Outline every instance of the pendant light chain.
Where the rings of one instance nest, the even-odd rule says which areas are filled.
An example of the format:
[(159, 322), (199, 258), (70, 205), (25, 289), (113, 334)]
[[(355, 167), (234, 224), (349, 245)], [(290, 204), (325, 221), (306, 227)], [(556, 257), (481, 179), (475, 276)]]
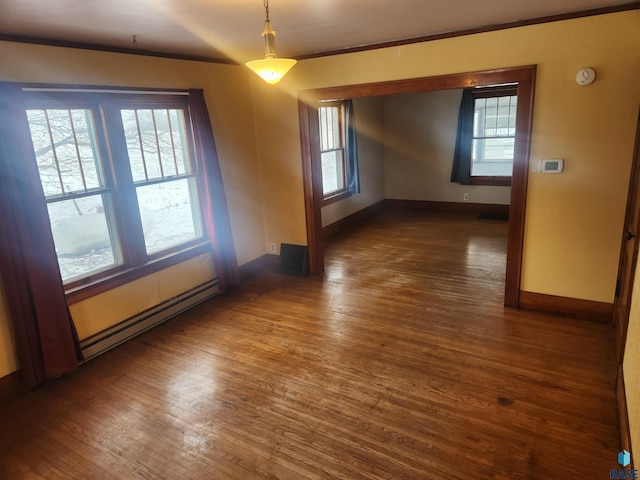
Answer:
[(268, 0), (264, 0), (264, 5), (266, 13), (266, 21), (270, 21), (269, 16), (269, 4)]

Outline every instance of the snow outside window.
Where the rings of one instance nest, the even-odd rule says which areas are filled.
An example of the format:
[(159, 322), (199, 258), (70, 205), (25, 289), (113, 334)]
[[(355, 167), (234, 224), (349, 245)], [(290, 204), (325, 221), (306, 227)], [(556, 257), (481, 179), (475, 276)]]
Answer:
[(66, 285), (101, 277), (126, 268), (139, 266), (156, 257), (172, 253), (203, 240), (203, 229), (198, 194), (198, 179), (190, 134), (186, 96), (155, 96), (116, 94), (92, 95), (83, 93), (27, 92), (27, 113), (39, 176), (45, 195), (61, 275)]

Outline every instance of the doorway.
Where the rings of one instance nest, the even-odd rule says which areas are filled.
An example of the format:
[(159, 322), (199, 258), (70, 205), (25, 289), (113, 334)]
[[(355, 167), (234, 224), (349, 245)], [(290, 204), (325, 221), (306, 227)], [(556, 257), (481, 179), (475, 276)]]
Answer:
[(309, 264), (311, 273), (320, 274), (324, 272), (324, 253), (323, 249), (321, 207), (323, 197), (318, 128), (317, 102), (321, 101), (359, 98), (485, 86), (512, 83), (517, 84), (518, 104), (511, 193), (509, 212), (509, 231), (507, 245), (504, 306), (519, 307), (526, 198), (536, 65), (527, 66), (387, 82), (315, 89), (300, 92), (298, 99), (301, 137), (307, 237), (309, 249)]

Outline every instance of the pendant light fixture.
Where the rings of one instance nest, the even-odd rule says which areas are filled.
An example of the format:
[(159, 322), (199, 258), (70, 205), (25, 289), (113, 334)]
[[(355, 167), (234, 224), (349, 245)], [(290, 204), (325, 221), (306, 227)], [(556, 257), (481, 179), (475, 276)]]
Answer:
[(270, 84), (277, 84), (282, 78), (297, 61), (295, 59), (277, 58), (275, 51), (275, 36), (276, 32), (272, 29), (269, 16), (269, 4), (268, 0), (264, 0), (264, 5), (266, 13), (264, 30), (261, 35), (264, 37), (265, 49), (265, 58), (257, 60), (249, 61), (245, 65)]

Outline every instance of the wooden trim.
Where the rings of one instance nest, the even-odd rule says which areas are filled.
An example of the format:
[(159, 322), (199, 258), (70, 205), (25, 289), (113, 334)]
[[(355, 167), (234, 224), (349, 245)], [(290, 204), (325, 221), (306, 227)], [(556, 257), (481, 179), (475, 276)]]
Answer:
[(67, 303), (70, 305), (120, 286), (170, 267), (177, 264), (191, 259), (203, 254), (211, 251), (211, 245), (208, 243), (203, 243), (189, 248), (180, 252), (150, 261), (144, 265), (119, 272), (115, 274), (75, 288), (66, 291), (66, 295)]
[[(478, 71), (457, 73), (434, 76), (374, 83), (329, 87), (299, 91), (299, 97), (300, 101), (309, 105), (314, 105), (319, 101), (373, 97), (410, 93), (416, 93), (465, 88), (478, 87), (502, 83), (517, 83), (529, 80), (536, 75), (536, 65), (526, 65), (524, 66)], [(522, 103), (519, 98), (518, 107)], [(520, 88), (517, 95), (521, 96)]]
[(576, 318), (610, 324), (613, 312), (613, 305), (614, 304), (573, 298), (549, 295), (525, 291), (520, 291), (519, 306), (522, 309)]
[[(626, 392), (623, 369), (623, 365), (619, 365), (618, 368), (616, 386), (616, 392), (618, 407), (618, 411), (620, 435), (620, 448), (628, 451), (632, 454), (631, 443), (631, 436), (628, 416), (628, 412), (626, 396)], [(625, 468), (633, 469), (633, 455), (631, 455), (632, 461), (632, 465)]]
[(511, 193), (504, 306), (518, 308), (521, 278), (528, 172), (536, 71), (536, 65), (523, 66), (484, 71), (462, 73), (395, 81), (326, 88), (300, 91), (298, 97), (300, 121), (300, 128), (307, 234), (309, 249), (311, 274), (318, 274), (324, 271), (321, 216), (322, 189), (318, 134), (317, 101), (330, 100), (381, 96), (405, 93), (414, 93), (510, 83), (517, 83), (519, 102), (516, 121), (517, 132), (515, 146)]
[[(453, 31), (398, 40), (317, 52), (295, 56), (296, 60), (301, 60), (394, 47), (477, 34), (498, 31), (508, 29), (600, 15), (609, 14), (639, 9), (640, 5), (636, 0), (625, 4), (592, 9), (508, 22), (500, 24)], [(135, 55), (211, 63), (234, 65), (241, 65), (237, 61), (227, 58), (222, 58), (197, 55), (173, 53), (103, 45), (90, 43), (56, 39), (43, 37), (0, 33), (0, 41), (50, 46)]]
[(240, 266), (239, 267), (239, 276), (241, 281), (244, 281), (263, 270), (267, 268), (267, 256), (266, 254), (259, 257)]
[(306, 219), (307, 241), (309, 248), (309, 269), (311, 274), (320, 274), (324, 272), (324, 262), (322, 228), (321, 211), (323, 198), (322, 185), (322, 177), (320, 157), (319, 129), (318, 110), (314, 104), (301, 97), (298, 102), (299, 106), (300, 135)]
[(201, 62), (236, 65), (240, 63), (228, 58), (220, 58), (197, 55), (172, 53), (104, 45), (97, 44), (86, 42), (81, 42), (41, 37), (0, 33), (0, 41), (40, 45), (56, 47), (79, 49), (105, 52), (145, 56)]
[(239, 267), (239, 271), (241, 281), (244, 281), (253, 276), (265, 270), (277, 268), (279, 263), (279, 255), (269, 254), (265, 254)]
[[(479, 99), (485, 99), (512, 96), (517, 96), (518, 88), (514, 85), (512, 86), (504, 86), (480, 88), (471, 90), (471, 94), (475, 103)], [(469, 185), (497, 186), (511, 186), (512, 182), (511, 176), (472, 175), (472, 165), (470, 162), (469, 167)], [(473, 124), (474, 111), (468, 112)], [(472, 132), (471, 141), (476, 140), (475, 132)], [(506, 138), (515, 138), (515, 132), (514, 135)]]
[(474, 99), (485, 98), (492, 98), (506, 96), (512, 96), (517, 95), (517, 86), (506, 86), (486, 87), (472, 90), (472, 96)]
[[(639, 220), (635, 218), (636, 202), (639, 202), (638, 193), (640, 178), (639, 172), (640, 164), (640, 108), (638, 114), (634, 149), (628, 191), (623, 234), (621, 240), (619, 262), (616, 280), (616, 290), (614, 304), (614, 313), (612, 319), (613, 326), (616, 330), (616, 340), (617, 360), (620, 365), (624, 357), (631, 304), (631, 297), (635, 280), (635, 274), (638, 262), (638, 248), (640, 239), (636, 237), (628, 239), (627, 234), (632, 231), (637, 233)], [(629, 259), (627, 250), (629, 241), (633, 242), (632, 255)], [(626, 265), (630, 261), (630, 265)]]
[(23, 382), (19, 371), (17, 371), (7, 375), (4, 377), (0, 378), (0, 405), (14, 398), (30, 389), (30, 387)]
[(435, 211), (456, 212), (480, 213), (501, 214), (509, 215), (510, 205), (459, 202), (422, 201), (418, 200), (385, 199), (384, 206), (388, 208), (415, 209)]
[(346, 188), (339, 191), (328, 196), (325, 196), (322, 202), (322, 207), (342, 200), (351, 196), (352, 194)]
[(511, 176), (471, 176), (469, 180), (469, 185), (494, 186), (504, 186), (508, 187), (511, 186)]
[(498, 31), (508, 29), (587, 17), (621, 12), (638, 9), (640, 5), (636, 0), (625, 4), (566, 13), (509, 22), (493, 25), (452, 31), (406, 39), (383, 42), (340, 49), (336, 49), (317, 52), (296, 56), (296, 60), (300, 60), (360, 52), (378, 49), (395, 47), (471, 35)]
[[(63, 106), (68, 102), (81, 108), (89, 108), (96, 118), (103, 116), (95, 130), (99, 151), (104, 158), (113, 157), (109, 162), (105, 161), (103, 168), (111, 167), (112, 175), (108, 175), (104, 187), (96, 193), (113, 191), (110, 205), (117, 229), (117, 235), (122, 257), (119, 264), (66, 283), (65, 290), (68, 305), (112, 289), (212, 250), (209, 241), (203, 236), (150, 255), (146, 251), (139, 210), (130, 207), (136, 203), (134, 186), (129, 167), (119, 168), (117, 159), (128, 156), (120, 119), (120, 107), (134, 105), (141, 108), (151, 108), (157, 105), (184, 109), (187, 132), (191, 131), (191, 121), (188, 112), (190, 90), (174, 90), (170, 92), (156, 89), (137, 89), (129, 87), (105, 87), (20, 83), (21, 88), (29, 90), (25, 93), (25, 103), (36, 108)], [(195, 178), (201, 187), (202, 179), (195, 172), (145, 183), (141, 185)], [(189, 137), (188, 145), (193, 151), (193, 138)], [(203, 189), (199, 188), (199, 200), (203, 200)], [(49, 199), (47, 203), (56, 202), (61, 199)], [(114, 134), (104, 136), (106, 131)], [(107, 151), (116, 153), (108, 156)], [(77, 90), (70, 93), (69, 89)]]
[(537, 68), (535, 66), (527, 77), (519, 81), (517, 90), (518, 96), (518, 107), (516, 115), (516, 135), (515, 139), (510, 202), (508, 243), (507, 248), (505, 297), (504, 306), (516, 308), (519, 306), (519, 296), (521, 284), (522, 261), (525, 227), (525, 220), (530, 152), (536, 77)]
[(322, 230), (323, 238), (326, 239), (332, 236), (349, 230), (360, 222), (383, 209), (385, 205), (385, 201), (381, 200), (341, 219), (326, 226)]
[(271, 254), (267, 254), (266, 257), (266, 263), (268, 268), (278, 269), (279, 268), (280, 260), (280, 255)]

